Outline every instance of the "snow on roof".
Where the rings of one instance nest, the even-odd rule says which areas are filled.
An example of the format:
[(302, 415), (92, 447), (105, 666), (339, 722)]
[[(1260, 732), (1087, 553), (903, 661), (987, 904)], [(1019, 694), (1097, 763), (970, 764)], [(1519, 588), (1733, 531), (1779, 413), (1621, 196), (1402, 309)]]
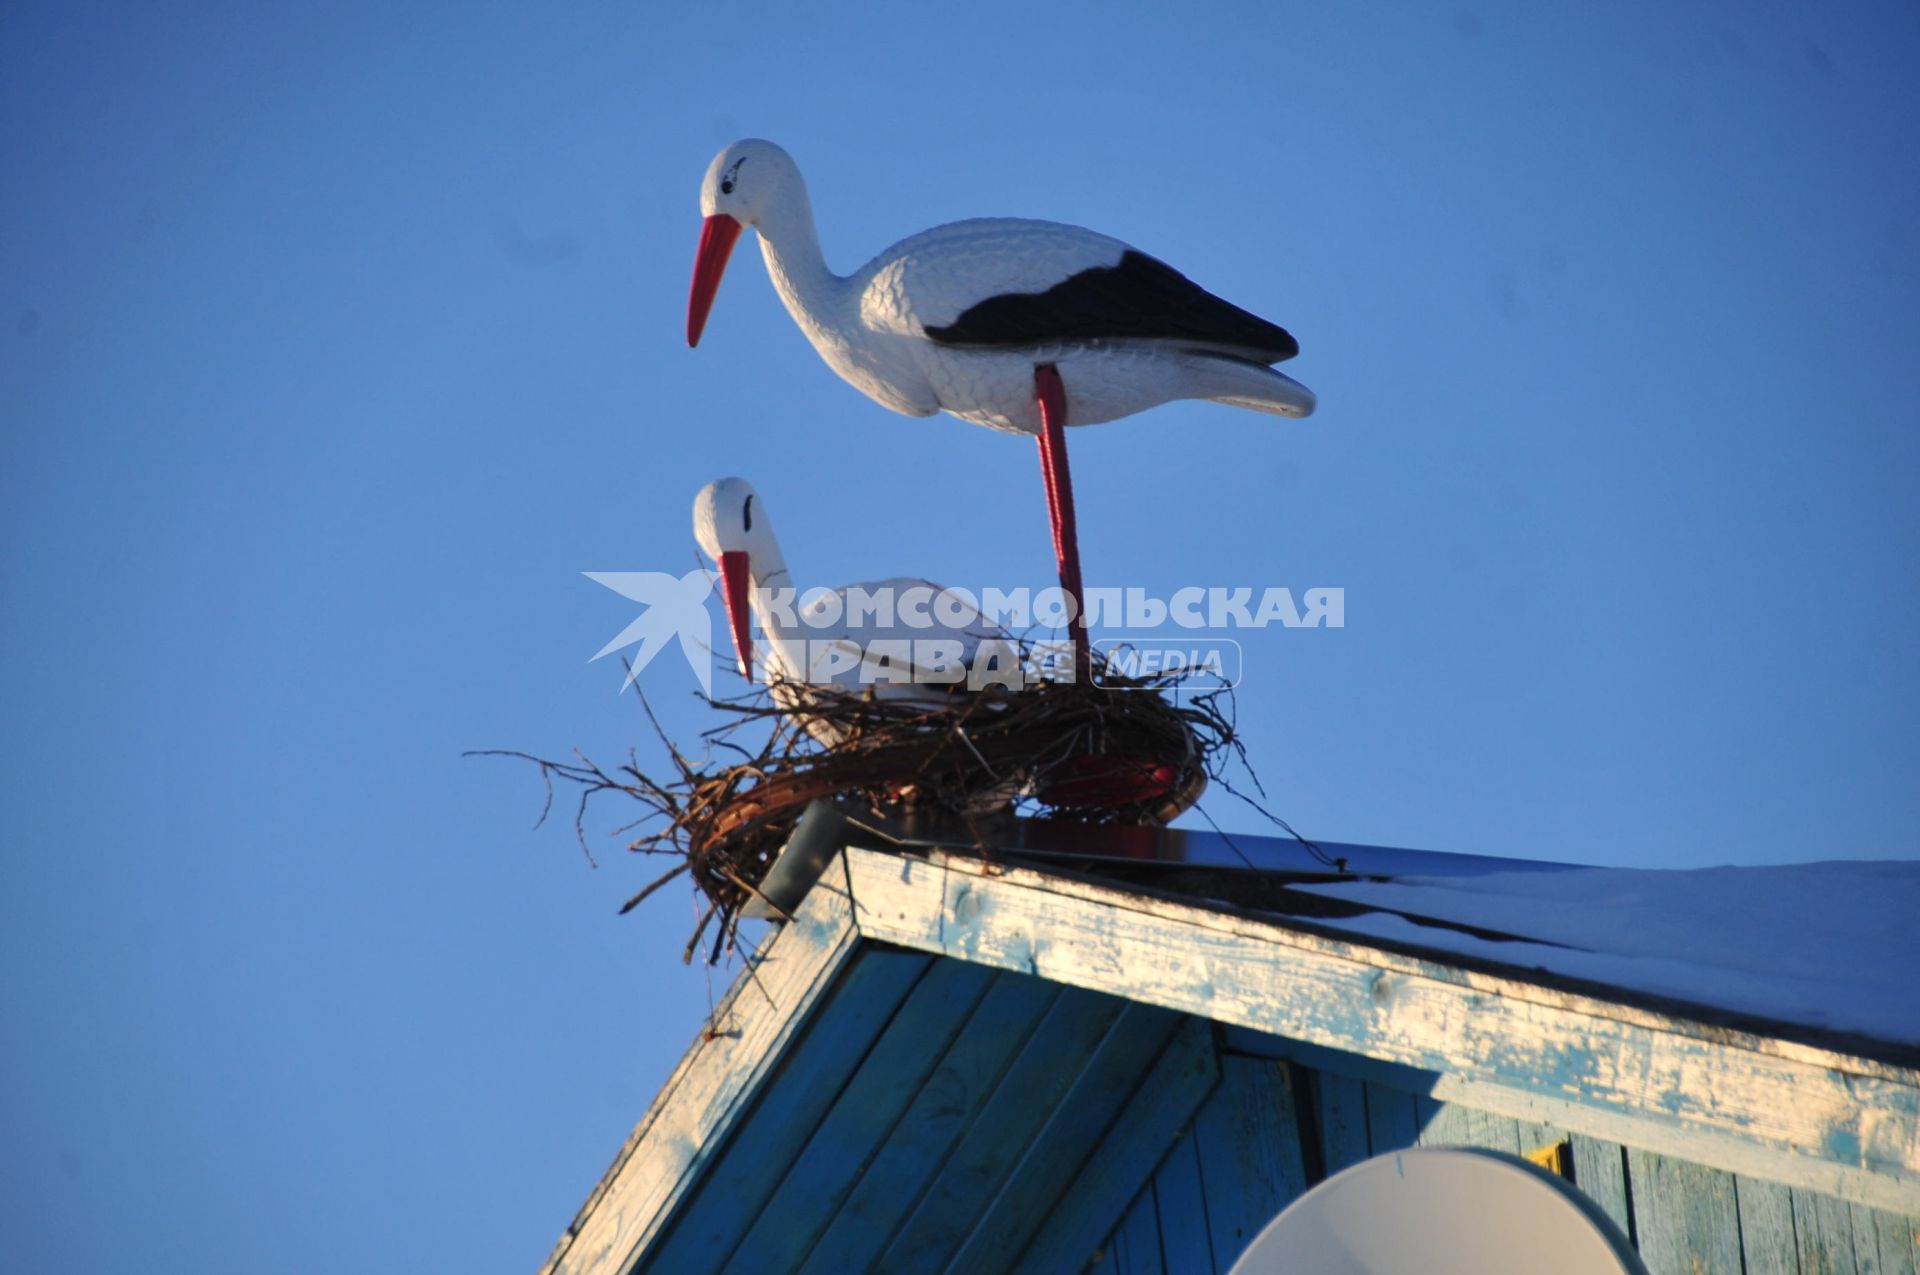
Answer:
[(1658, 870), (1594, 868), (1552, 872), (1495, 870), (1479, 876), (1404, 876), (1390, 882), (1332, 883), (1297, 887), (1329, 897), (1541, 940), (1537, 943), (1494, 942), (1375, 911), (1324, 923), (1356, 934), (1472, 956), (1772, 1020), (1920, 1046), (1920, 861), (1834, 861), (1791, 866)]

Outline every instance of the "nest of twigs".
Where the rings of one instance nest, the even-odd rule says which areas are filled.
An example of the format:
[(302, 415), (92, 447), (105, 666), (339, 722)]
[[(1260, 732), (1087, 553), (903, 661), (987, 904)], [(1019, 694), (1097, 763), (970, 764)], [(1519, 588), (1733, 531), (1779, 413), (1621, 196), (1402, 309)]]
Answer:
[[(814, 687), (708, 701), (732, 720), (705, 735), (704, 756), (691, 759), (654, 724), (675, 769), (665, 779), (646, 774), (633, 759), (610, 771), (581, 756), (567, 763), (511, 752), (538, 765), (550, 787), (555, 776), (581, 788), (575, 826), (583, 841), (588, 806), (598, 794), (625, 793), (645, 809), (617, 832), (635, 833), (628, 850), (676, 855), (682, 861), (626, 902), (624, 913), (680, 875), (689, 875), (707, 903), (685, 954), (689, 961), (716, 920), (710, 961), (731, 947), (740, 915), (809, 803), (822, 798), (887, 816), (910, 810), (972, 821), (1009, 809), (1097, 824), (1164, 824), (1196, 801), (1228, 752), (1239, 752), (1225, 690), (1179, 691), (1172, 678), (1131, 678), (1101, 662), (1097, 652), (1092, 677), (1032, 683), (1017, 691), (992, 686), (929, 705)], [(742, 744), (756, 723), (772, 727), (757, 745)]]

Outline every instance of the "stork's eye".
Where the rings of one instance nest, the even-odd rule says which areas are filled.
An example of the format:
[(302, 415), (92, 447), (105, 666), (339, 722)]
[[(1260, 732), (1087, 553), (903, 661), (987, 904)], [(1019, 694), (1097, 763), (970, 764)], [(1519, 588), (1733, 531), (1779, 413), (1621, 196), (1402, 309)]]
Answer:
[(734, 164), (729, 167), (720, 184), (720, 191), (724, 194), (731, 194), (735, 187), (740, 166), (745, 162), (746, 155), (736, 159)]
[(746, 499), (743, 509), (743, 514), (744, 530), (750, 533), (752, 525), (752, 504), (753, 498), (750, 494)]

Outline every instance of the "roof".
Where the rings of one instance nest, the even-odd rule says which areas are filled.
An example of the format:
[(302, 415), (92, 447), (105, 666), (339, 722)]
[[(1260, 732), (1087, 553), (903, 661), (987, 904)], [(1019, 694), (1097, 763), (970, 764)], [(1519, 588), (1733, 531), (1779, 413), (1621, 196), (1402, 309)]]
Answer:
[[(1491, 959), (1771, 1023), (1780, 1032), (1803, 1026), (1887, 1057), (1920, 1057), (1920, 998), (1914, 988), (1920, 966), (1920, 861), (1837, 861), (1773, 867), (1720, 867), (1691, 870), (1586, 869), (1545, 875), (1529, 872), (1307, 885), (1311, 893), (1362, 905), (1368, 911), (1333, 923), (1352, 933), (1418, 943), (1430, 949)], [(1418, 926), (1405, 919), (1410, 913), (1536, 941), (1490, 943), (1463, 931)]]
[[(856, 1269), (882, 1244), (894, 1270), (921, 1244), (931, 1267), (994, 1268), (966, 1246), (1057, 1243), (1086, 1252), (1112, 1217), (1077, 1203), (1088, 1164), (1143, 1177), (1198, 1098), (1215, 1081), (1213, 1039), (1224, 1028), (1419, 1072), (1434, 1099), (1555, 1126), (1899, 1213), (1920, 1214), (1920, 1074), (1905, 1046), (1771, 1026), (1738, 1007), (1688, 1006), (1645, 991), (1447, 949), (1477, 945), (1508, 953), (1501, 934), (1526, 886), (1587, 875), (1565, 865), (1518, 865), (1355, 847), (1330, 848), (1352, 868), (1393, 861), (1400, 880), (1344, 881), (1313, 859), (1256, 871), (1198, 867), (1202, 841), (1186, 859), (1103, 861), (1071, 847), (1035, 848), (1045, 830), (1017, 829), (989, 860), (892, 831), (889, 848), (844, 844), (730, 993), (550, 1258), (549, 1271), (628, 1270), (643, 1251), (650, 1269), (674, 1269), (672, 1246), (716, 1244), (746, 1268), (776, 1269), (815, 1252)], [(1467, 915), (1466, 930), (1393, 918), (1417, 934), (1364, 935), (1382, 916), (1346, 894), (1373, 889), (1429, 892), (1394, 899)], [(1235, 853), (1279, 862), (1299, 849), (1236, 838)], [(949, 1138), (941, 1155), (915, 1154), (916, 1138)], [(995, 1083), (947, 1085), (984, 1069)], [(968, 1152), (965, 1130), (988, 1130)], [(1546, 946), (1528, 937), (1522, 962)]]

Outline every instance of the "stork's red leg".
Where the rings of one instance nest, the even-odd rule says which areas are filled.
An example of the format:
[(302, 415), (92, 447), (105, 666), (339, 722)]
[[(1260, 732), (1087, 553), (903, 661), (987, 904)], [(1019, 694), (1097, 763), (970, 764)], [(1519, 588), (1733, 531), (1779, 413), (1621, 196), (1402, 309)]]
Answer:
[(1035, 388), (1042, 424), (1038, 442), (1061, 589), (1072, 600), (1075, 616), (1069, 628), (1075, 654), (1076, 676), (1083, 677), (1090, 673), (1089, 637), (1086, 623), (1076, 525), (1064, 431), (1067, 411), (1065, 389), (1054, 364), (1042, 364), (1035, 368)]
[(1045, 411), (1043, 406), (1043, 430), (1037, 435), (1050, 530), (1057, 563), (1064, 570), (1064, 551), (1054, 456), (1044, 427)]

